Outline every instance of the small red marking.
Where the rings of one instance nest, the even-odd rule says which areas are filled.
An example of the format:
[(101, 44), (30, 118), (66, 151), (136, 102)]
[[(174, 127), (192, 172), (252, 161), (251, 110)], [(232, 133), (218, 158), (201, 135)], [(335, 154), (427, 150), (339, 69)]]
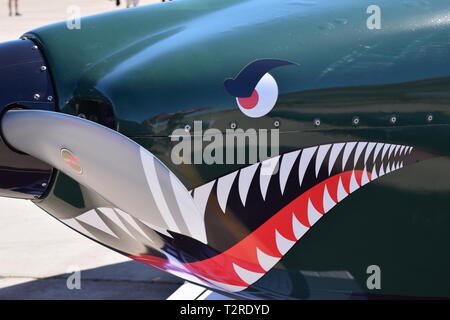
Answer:
[(75, 165), (78, 161), (78, 159), (74, 156), (72, 156), (68, 159), (64, 161), (69, 165)]
[(255, 107), (258, 104), (259, 100), (259, 96), (257, 91), (255, 89), (250, 97), (240, 98), (238, 98), (238, 101), (241, 106), (246, 109), (251, 109)]

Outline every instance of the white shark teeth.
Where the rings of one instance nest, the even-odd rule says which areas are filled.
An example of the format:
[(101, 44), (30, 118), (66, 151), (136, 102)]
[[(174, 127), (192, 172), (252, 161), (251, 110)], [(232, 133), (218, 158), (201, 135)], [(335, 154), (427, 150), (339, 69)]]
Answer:
[(336, 204), (329, 194), (327, 187), (327, 185), (325, 185), (323, 195), (323, 205), (324, 211), (325, 213), (332, 209)]
[(354, 148), (357, 143), (355, 142), (350, 142), (346, 143), (343, 156), (342, 163), (342, 171), (344, 171), (349, 157)]
[(355, 171), (352, 171), (351, 177), (350, 180), (350, 185), (349, 189), (350, 193), (352, 193), (358, 189), (359, 189), (360, 186), (359, 185), (356, 180), (355, 173)]
[(348, 196), (348, 193), (346, 192), (342, 182), (342, 180), (340, 176), (338, 183), (337, 192), (337, 196), (338, 202), (342, 201), (344, 199)]
[(187, 193), (185, 188), (177, 178), (172, 174), (170, 174), (170, 181), (172, 186), (173, 192), (174, 197), (175, 197), (179, 212), (180, 212), (190, 235), (201, 242), (206, 244), (207, 240), (206, 231), (203, 217), (204, 213), (199, 211), (197, 206), (192, 198), (192, 196)]
[(86, 224), (96, 228), (108, 234), (117, 238), (117, 236), (105, 223), (94, 210), (90, 210), (85, 213), (77, 217), (76, 219)]
[(345, 145), (345, 143), (335, 143), (337, 144), (333, 144), (329, 159), (329, 167), (328, 169), (330, 175), (331, 173), (333, 168), (336, 160), (340, 153), (342, 149)]
[(399, 149), (401, 146), (400, 145), (396, 145), (394, 152), (394, 157), (398, 155), (400, 154), (397, 154)]
[(393, 151), (394, 151), (396, 147), (395, 145), (391, 145), (389, 149), (388, 158), (389, 159), (391, 159), (391, 155), (393, 155)]
[(269, 184), (272, 177), (275, 174), (278, 167), (278, 162), (280, 158), (280, 156), (276, 156), (276, 157), (271, 158), (262, 162), (261, 164), (260, 175), (260, 183), (261, 193), (264, 200), (265, 200)]
[(361, 154), (366, 146), (367, 144), (367, 142), (359, 142), (356, 148), (354, 159), (354, 168), (358, 162), (359, 158), (360, 158)]
[(200, 213), (204, 215), (209, 197), (212, 189), (215, 183), (215, 180), (205, 184), (196, 188), (194, 194), (193, 198), (200, 212)]
[(257, 171), (259, 164), (260, 163), (256, 163), (252, 165), (251, 165), (240, 170), (239, 181), (238, 183), (239, 193), (241, 200), (242, 204), (245, 206), (248, 193), (250, 186), (256, 171)]
[(275, 234), (276, 244), (279, 251), (283, 256), (286, 254), (295, 243), (295, 241), (292, 241), (286, 238), (279, 233), (278, 230), (275, 230)]
[(367, 147), (364, 159), (364, 164), (366, 164), (369, 157), (373, 149), (375, 148), (376, 144), (376, 143), (371, 142), (367, 144)]
[(379, 174), (378, 172), (378, 177), (380, 177), (384, 175), (385, 174), (383, 166), (383, 162), (380, 167)]
[(383, 162), (386, 153), (390, 148), (391, 145), (389, 144), (385, 144), (383, 148), (382, 153), (381, 159)]
[(267, 254), (258, 248), (256, 248), (257, 256), (258, 261), (260, 265), (265, 271), (269, 271), (280, 259), (281, 258), (274, 257)]
[(260, 273), (251, 271), (241, 267), (233, 262), (233, 267), (237, 275), (246, 283), (250, 285), (254, 283), (260, 279), (265, 273)]
[(376, 180), (374, 179), (378, 178), (377, 171), (376, 172), (376, 167), (374, 164), (373, 169), (371, 173), (371, 181)]
[(381, 149), (383, 148), (384, 144), (382, 143), (377, 143), (377, 146), (376, 144), (374, 155), (373, 160), (374, 164), (376, 160)]
[(80, 223), (76, 218), (72, 218), (70, 219), (62, 220), (63, 223), (80, 232), (87, 236), (88, 236), (94, 239), (97, 239), (97, 237), (92, 234), (82, 225)]
[(158, 177), (157, 170), (160, 166), (156, 162), (155, 158), (142, 147), (140, 149), (141, 159), (143, 162), (144, 173), (148, 183), (150, 189), (154, 199), (158, 199), (158, 201), (155, 201), (157, 207), (165, 223), (168, 227), (168, 229), (179, 233), (180, 230), (171, 212), (164, 196), (163, 185), (161, 185), (162, 180)]
[(363, 186), (369, 182), (370, 182), (370, 180), (368, 176), (368, 173), (365, 167), (362, 174), (361, 185), (362, 186)]
[[(344, 189), (343, 177), (339, 178), (337, 189), (337, 197), (336, 201), (331, 198), (329, 191), (329, 185), (324, 185), (323, 198), (323, 205), (324, 213), (332, 209), (336, 204), (344, 199), (351, 193), (370, 182), (392, 171), (402, 168), (404, 164), (399, 157), (407, 156), (414, 148), (403, 145), (368, 142), (345, 142), (311, 147), (287, 153), (282, 156), (277, 156), (258, 163), (253, 164), (196, 188), (193, 194), (194, 201), (201, 214), (205, 214), (206, 207), (212, 190), (216, 183), (217, 199), (218, 203), (223, 212), (226, 212), (229, 195), (238, 174), (239, 176), (237, 184), (241, 202), (245, 207), (253, 178), (260, 167), (259, 186), (262, 197), (266, 201), (271, 180), (279, 169), (279, 184), (282, 195), (286, 189), (290, 176), (293, 172), (294, 164), (298, 161), (298, 173), (299, 185), (302, 186), (307, 170), (311, 168), (317, 177), (322, 167), (326, 164), (330, 177), (333, 170), (343, 174), (350, 161), (354, 162), (349, 183)], [(322, 215), (314, 206), (308, 198), (308, 220), (312, 226)], [(293, 215), (293, 226), (296, 237), (300, 237), (307, 229)], [(363, 163), (364, 167), (360, 183), (356, 178), (355, 165)], [(342, 162), (337, 169), (337, 160), (342, 154)]]
[(301, 187), (304, 177), (305, 173), (312, 158), (314, 154), (317, 149), (317, 147), (312, 147), (310, 148), (303, 149), (303, 150), (300, 157), (299, 170), (299, 184)]
[(312, 203), (310, 199), (308, 199), (308, 220), (310, 224), (310, 226), (313, 226), (322, 216), (322, 214), (318, 211), (316, 209)]
[[(135, 232), (137, 232), (142, 235), (145, 235), (145, 233), (141, 228), (135, 221), (133, 218), (133, 217), (119, 209), (116, 209), (114, 210), (119, 218), (120, 219), (121, 218), (135, 230)], [(126, 228), (131, 232), (134, 232), (128, 227)], [(147, 239), (151, 241), (147, 236), (145, 236)]]
[(223, 212), (225, 212), (228, 198), (229, 194), (230, 191), (238, 171), (236, 171), (217, 180), (217, 196), (218, 202)]
[(104, 207), (96, 209), (103, 213), (106, 217), (110, 219), (122, 230), (129, 235), (129, 236), (134, 237), (128, 230), (124, 224), (122, 222), (118, 216), (118, 214), (111, 208), (102, 208)]
[(292, 222), (293, 232), (296, 239), (299, 240), (309, 229), (309, 228), (303, 225), (296, 217), (295, 213), (293, 213), (292, 216)]
[(315, 170), (316, 176), (317, 177), (323, 162), (326, 156), (326, 155), (331, 147), (331, 144), (326, 144), (328, 145), (321, 145), (318, 150), (316, 158)]
[(292, 152), (291, 152), (284, 155), (283, 156), (280, 167), (280, 176), (279, 174), (280, 181), (280, 185), (281, 193), (283, 194), (288, 179), (293, 165), (295, 162), (297, 158), (300, 153), (300, 150)]
[(388, 162), (386, 166), (385, 174), (387, 174), (391, 172), (390, 163)]

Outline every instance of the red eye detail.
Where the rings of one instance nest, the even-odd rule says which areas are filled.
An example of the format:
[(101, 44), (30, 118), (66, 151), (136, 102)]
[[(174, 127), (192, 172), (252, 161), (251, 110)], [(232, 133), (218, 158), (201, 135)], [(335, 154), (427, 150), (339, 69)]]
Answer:
[(255, 89), (250, 97), (240, 98), (238, 98), (238, 101), (241, 106), (246, 109), (251, 109), (255, 107), (258, 104), (259, 100), (259, 96), (256, 90)]

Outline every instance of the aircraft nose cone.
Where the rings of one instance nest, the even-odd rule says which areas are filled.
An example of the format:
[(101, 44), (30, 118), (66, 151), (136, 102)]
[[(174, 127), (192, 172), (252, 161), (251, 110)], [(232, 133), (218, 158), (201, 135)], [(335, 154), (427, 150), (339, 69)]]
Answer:
[(54, 97), (51, 79), (49, 75), (49, 69), (39, 48), (32, 40), (16, 40), (0, 43), (0, 108), (2, 109), (12, 104), (18, 103), (28, 107), (32, 105), (40, 104), (40, 109), (54, 110)]
[[(56, 109), (54, 93), (48, 67), (39, 47), (32, 40), (17, 40), (0, 43), (0, 117), (4, 114), (7, 109), (18, 108), (52, 110)], [(25, 154), (16, 152), (3, 140), (3, 132), (0, 141), (0, 196), (29, 199), (33, 199), (42, 195), (48, 187), (53, 168), (37, 159)]]

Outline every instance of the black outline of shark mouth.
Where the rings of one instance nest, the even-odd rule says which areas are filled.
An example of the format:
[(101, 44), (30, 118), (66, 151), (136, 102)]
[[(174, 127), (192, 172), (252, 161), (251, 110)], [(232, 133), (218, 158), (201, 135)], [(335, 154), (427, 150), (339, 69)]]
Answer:
[(208, 286), (232, 292), (243, 290), (257, 281), (272, 268), (301, 238), (320, 218), (350, 194), (366, 184), (386, 174), (420, 161), (434, 157), (431, 153), (420, 151), (408, 146), (369, 142), (349, 142), (316, 146), (287, 153), (241, 169), (217, 179), (197, 188), (193, 191), (193, 198), (199, 208), (204, 212), (208, 239), (209, 256), (202, 259), (191, 258), (198, 256), (201, 249), (196, 241), (174, 234), (174, 239), (168, 240), (167, 260), (147, 255), (129, 256), (134, 259), (165, 270), (187, 279)]

